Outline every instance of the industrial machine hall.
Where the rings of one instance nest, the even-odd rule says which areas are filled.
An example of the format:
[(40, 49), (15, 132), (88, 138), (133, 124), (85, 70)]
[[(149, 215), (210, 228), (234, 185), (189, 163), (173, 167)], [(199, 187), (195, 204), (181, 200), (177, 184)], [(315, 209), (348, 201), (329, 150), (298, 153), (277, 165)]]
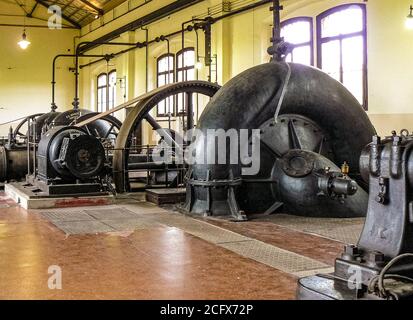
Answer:
[(252, 316), (263, 309), (256, 303), (311, 300), (413, 300), (413, 113), (412, 108), (413, 0), (0, 0), (0, 300), (133, 300), (153, 307), (153, 316)]

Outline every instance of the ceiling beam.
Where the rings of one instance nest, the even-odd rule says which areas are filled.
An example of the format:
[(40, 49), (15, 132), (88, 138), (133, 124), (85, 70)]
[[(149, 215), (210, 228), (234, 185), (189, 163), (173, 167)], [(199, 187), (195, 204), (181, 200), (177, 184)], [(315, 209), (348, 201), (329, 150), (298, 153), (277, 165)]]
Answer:
[[(69, 17), (68, 17), (62, 13), (62, 18), (69, 22), (70, 23), (78, 29), (81, 29), (81, 25), (80, 24)], [(49, 4), (42, 0), (35, 0), (37, 3), (46, 8), (49, 8)]]
[[(158, 20), (180, 11), (205, 0), (177, 0), (152, 12), (127, 24), (119, 28), (112, 31), (105, 35), (94, 40), (99, 43), (108, 42), (116, 38), (122, 34), (128, 31), (132, 31)], [(83, 46), (80, 50), (81, 54), (92, 49), (99, 46), (100, 44), (89, 43)]]
[(38, 5), (38, 4), (36, 1), (33, 7), (29, 13), (28, 12), (27, 17), (32, 17), (32, 16)]
[[(14, 24), (0, 23), (0, 27), (20, 27), (25, 28), (23, 27), (30, 28), (50, 28), (46, 25), (40, 25), (22, 24)], [(77, 28), (73, 26), (68, 26), (64, 25), (63, 24), (62, 29), (77, 29)]]
[(99, 15), (103, 15), (104, 13), (103, 9), (99, 8), (87, 0), (78, 0), (87, 6), (91, 8), (96, 11)]

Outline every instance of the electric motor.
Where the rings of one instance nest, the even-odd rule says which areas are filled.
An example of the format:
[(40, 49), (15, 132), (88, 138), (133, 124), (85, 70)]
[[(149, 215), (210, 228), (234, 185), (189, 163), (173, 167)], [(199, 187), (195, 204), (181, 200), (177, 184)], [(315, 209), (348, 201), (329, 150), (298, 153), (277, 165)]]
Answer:
[(58, 181), (70, 182), (78, 179), (82, 181), (95, 178), (101, 174), (106, 160), (105, 151), (100, 141), (93, 136), (89, 135), (82, 129), (75, 127), (58, 126), (45, 133), (39, 143), (37, 155), (38, 169), (38, 177), (45, 182)]

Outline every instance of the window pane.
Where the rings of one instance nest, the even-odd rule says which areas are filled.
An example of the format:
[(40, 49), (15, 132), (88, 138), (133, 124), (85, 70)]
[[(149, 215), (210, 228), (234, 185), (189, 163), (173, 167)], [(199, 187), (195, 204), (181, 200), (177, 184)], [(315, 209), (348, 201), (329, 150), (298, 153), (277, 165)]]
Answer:
[(343, 67), (344, 71), (358, 71), (363, 69), (364, 45), (362, 36), (357, 36), (359, 37), (354, 37), (343, 39), (342, 43), (343, 57)]
[(178, 71), (180, 72), (177, 72), (177, 82), (183, 81), (182, 76), (183, 76), (183, 72), (182, 71)]
[(105, 86), (107, 85), (107, 75), (105, 74), (103, 74), (99, 76), (98, 79), (98, 87)]
[(337, 12), (331, 14), (321, 20), (321, 37), (328, 37), (337, 36), (341, 34), (348, 34), (363, 31), (363, 11), (361, 7), (357, 5), (352, 5), (347, 8)]
[(177, 112), (179, 113), (183, 113), (185, 109), (184, 108), (184, 95), (185, 94), (181, 93), (177, 95), (177, 101), (178, 99), (177, 108)]
[(174, 98), (173, 96), (172, 96), (168, 98), (167, 99), (167, 107), (166, 109), (169, 114), (169, 112), (173, 115)]
[(195, 62), (195, 54), (194, 50), (188, 50), (190, 51), (186, 51), (184, 55), (185, 57), (185, 62), (184, 60), (185, 65), (183, 66), (188, 67), (194, 66)]
[[(173, 83), (174, 75), (174, 55), (170, 55), (162, 58), (158, 60), (158, 87), (164, 86), (169, 83)], [(169, 97), (158, 104), (157, 113), (158, 115), (163, 116), (167, 115), (168, 113), (173, 111), (173, 106), (174, 104), (173, 97)]]
[(159, 102), (158, 107), (158, 113), (159, 115), (163, 115), (166, 114), (166, 103), (164, 99), (163, 101)]
[[(188, 50), (186, 50), (185, 49), (183, 58), (184, 60), (184, 66), (186, 67), (190, 67), (195, 65), (195, 51), (192, 49)], [(181, 52), (178, 56), (177, 54), (177, 60), (178, 68), (182, 68), (182, 54)]]
[(340, 53), (341, 55), (340, 48), (340, 40), (335, 40), (337, 41), (332, 41), (322, 44), (322, 69), (331, 76), (340, 82)]
[(158, 73), (163, 72), (165, 72), (167, 69), (167, 64), (164, 62), (168, 61), (164, 58), (160, 58), (162, 59), (158, 60)]
[(296, 48), (295, 48), (292, 53), (292, 61), (290, 62), (298, 63), (306, 65), (311, 65), (311, 47), (309, 46), (304, 46)]
[(116, 72), (110, 72), (109, 75), (109, 86), (115, 86), (116, 84)]
[(102, 111), (106, 111), (107, 110), (106, 107), (107, 107), (106, 102), (106, 88), (104, 89), (102, 89)]
[(113, 91), (111, 89), (107, 92), (109, 92), (109, 98), (108, 96), (109, 103), (110, 105), (113, 100)]
[(98, 112), (102, 112), (102, 93), (103, 89), (98, 89), (97, 94), (97, 100)]
[[(171, 56), (167, 57), (164, 57), (158, 60), (158, 73), (163, 72), (169, 71), (173, 70), (173, 57)], [(168, 59), (169, 61), (169, 66), (168, 63)]]
[(116, 87), (114, 87), (112, 88), (113, 92), (113, 96), (112, 103), (111, 107), (114, 107), (116, 103)]
[(286, 41), (292, 44), (302, 44), (307, 43), (311, 41), (311, 25), (309, 21), (296, 21), (298, 22), (293, 22), (288, 24), (281, 28), (281, 36), (285, 38), (285, 42)]
[(363, 104), (363, 72), (364, 71), (361, 70), (357, 71), (352, 71), (344, 72), (343, 75), (343, 83), (350, 92), (356, 97), (360, 104)]
[(169, 56), (169, 66), (168, 64), (168, 60), (167, 63), (167, 70), (172, 71), (174, 70), (174, 58), (173, 56)]
[(188, 81), (193, 80), (195, 80), (195, 70), (193, 69), (189, 69), (191, 70), (187, 70), (187, 76), (186, 80)]

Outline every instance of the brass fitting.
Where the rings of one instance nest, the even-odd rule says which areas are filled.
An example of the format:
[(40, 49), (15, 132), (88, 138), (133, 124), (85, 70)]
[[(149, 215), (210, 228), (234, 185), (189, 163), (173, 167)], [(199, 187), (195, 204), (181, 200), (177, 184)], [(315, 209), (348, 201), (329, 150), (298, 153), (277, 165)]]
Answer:
[(348, 176), (349, 172), (349, 166), (347, 162), (345, 160), (341, 167), (341, 173), (346, 176)]

